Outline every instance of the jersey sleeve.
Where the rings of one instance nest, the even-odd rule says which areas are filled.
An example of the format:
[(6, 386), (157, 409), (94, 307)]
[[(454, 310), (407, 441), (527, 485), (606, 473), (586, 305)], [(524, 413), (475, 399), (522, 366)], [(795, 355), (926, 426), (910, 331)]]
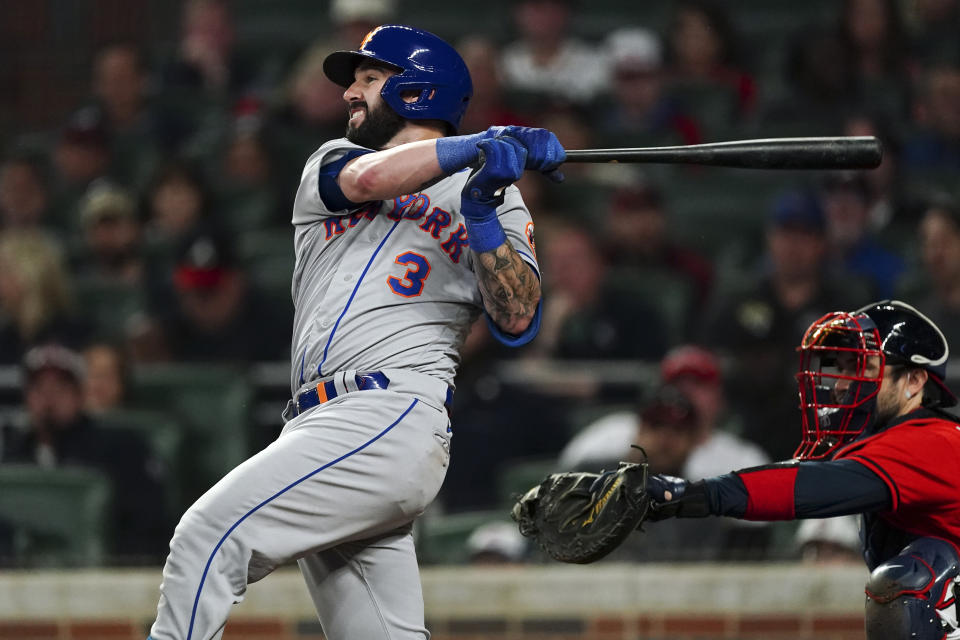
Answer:
[(340, 216), (353, 212), (365, 203), (354, 203), (346, 199), (335, 180), (345, 164), (354, 158), (372, 151), (341, 138), (324, 143), (307, 161), (303, 170), (294, 205), (292, 221), (294, 225), (307, 224), (331, 216)]
[[(515, 185), (511, 185), (504, 191), (504, 203), (498, 207), (498, 218), (505, 232), (507, 240), (520, 256), (531, 268), (537, 278), (541, 278), (535, 250), (534, 227), (530, 213), (522, 199), (519, 189)], [(529, 326), (522, 334), (513, 335), (503, 332), (484, 311), (489, 329), (496, 339), (507, 346), (521, 346), (531, 341), (538, 333), (541, 320), (542, 299), (538, 304), (535, 314)]]

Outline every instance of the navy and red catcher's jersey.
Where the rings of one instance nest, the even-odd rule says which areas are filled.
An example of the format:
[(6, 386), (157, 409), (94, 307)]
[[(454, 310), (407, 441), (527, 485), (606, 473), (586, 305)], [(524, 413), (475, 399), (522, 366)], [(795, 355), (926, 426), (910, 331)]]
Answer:
[(946, 414), (922, 410), (912, 413), (877, 434), (850, 444), (835, 455), (834, 460), (854, 460), (872, 471), (887, 485), (890, 495), (890, 506), (888, 510), (864, 514), (861, 533), (865, 560), (870, 568), (899, 553), (904, 546), (917, 537), (930, 536), (946, 539), (955, 545), (960, 545), (960, 423)]

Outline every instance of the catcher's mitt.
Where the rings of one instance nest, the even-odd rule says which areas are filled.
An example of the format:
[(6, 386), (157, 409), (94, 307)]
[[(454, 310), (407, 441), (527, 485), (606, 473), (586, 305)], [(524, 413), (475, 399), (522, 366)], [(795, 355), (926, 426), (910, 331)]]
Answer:
[(563, 562), (584, 564), (598, 560), (611, 552), (644, 520), (650, 507), (650, 499), (646, 491), (647, 477), (647, 464), (620, 463), (618, 470), (601, 473), (561, 473), (549, 475), (540, 485), (529, 490), (514, 506), (511, 513), (522, 535), (535, 538), (541, 548), (553, 558)]

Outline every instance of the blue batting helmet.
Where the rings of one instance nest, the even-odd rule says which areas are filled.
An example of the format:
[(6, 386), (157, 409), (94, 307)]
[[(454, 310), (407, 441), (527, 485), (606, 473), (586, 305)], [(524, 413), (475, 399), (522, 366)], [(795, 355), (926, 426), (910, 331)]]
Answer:
[[(356, 51), (337, 51), (327, 56), (323, 66), (325, 75), (339, 85), (348, 88), (354, 81), (354, 71), (362, 61), (374, 61), (395, 69), (399, 72), (387, 80), (381, 90), (381, 95), (388, 106), (401, 116), (410, 119), (433, 119), (446, 121), (456, 132), (473, 91), (472, 82), (466, 64), (454, 48), (432, 33), (404, 25), (382, 25), (368, 33)], [(412, 102), (404, 101), (401, 94), (410, 92), (418, 97)]]

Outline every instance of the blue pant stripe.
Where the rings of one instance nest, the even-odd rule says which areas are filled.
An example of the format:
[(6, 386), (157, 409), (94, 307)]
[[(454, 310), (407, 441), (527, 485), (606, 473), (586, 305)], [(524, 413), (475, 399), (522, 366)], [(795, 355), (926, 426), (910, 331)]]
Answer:
[(213, 560), (218, 551), (232, 532), (245, 520), (261, 508), (294, 487), (307, 480), (320, 472), (361, 451), (385, 435), (401, 422), (410, 412), (419, 401), (415, 398), (410, 405), (394, 422), (368, 441), (351, 451), (313, 471), (285, 487), (256, 506), (249, 511), (230, 527), (217, 544), (210, 556), (204, 569), (194, 602), (188, 631), (187, 640), (191, 640), (197, 610), (203, 586)]

